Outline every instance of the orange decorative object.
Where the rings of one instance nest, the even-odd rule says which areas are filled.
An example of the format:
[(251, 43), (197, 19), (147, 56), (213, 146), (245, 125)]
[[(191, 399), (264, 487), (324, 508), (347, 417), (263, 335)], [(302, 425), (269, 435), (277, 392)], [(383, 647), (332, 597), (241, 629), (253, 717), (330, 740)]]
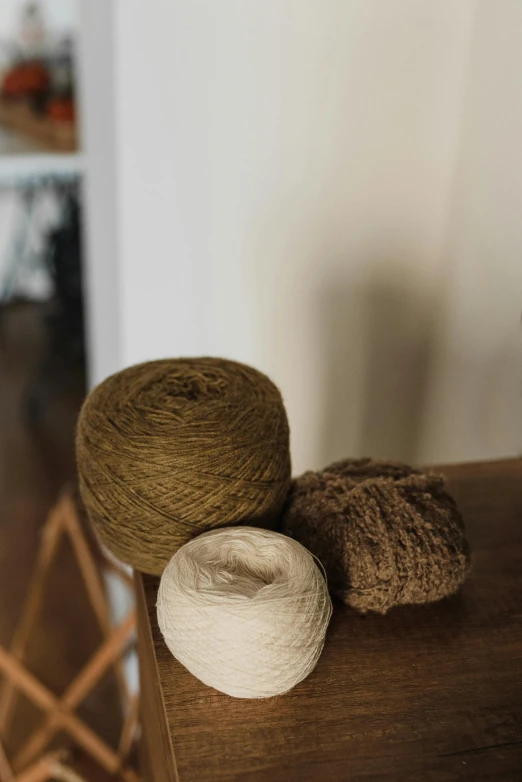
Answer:
[(73, 99), (60, 99), (56, 98), (50, 100), (47, 107), (47, 116), (54, 121), (59, 122), (74, 123), (76, 118), (75, 105)]
[(34, 62), (35, 63), (24, 63), (16, 66), (9, 71), (4, 78), (2, 89), (3, 94), (7, 97), (25, 97), (45, 92), (49, 88), (50, 79), (48, 70), (43, 64)]

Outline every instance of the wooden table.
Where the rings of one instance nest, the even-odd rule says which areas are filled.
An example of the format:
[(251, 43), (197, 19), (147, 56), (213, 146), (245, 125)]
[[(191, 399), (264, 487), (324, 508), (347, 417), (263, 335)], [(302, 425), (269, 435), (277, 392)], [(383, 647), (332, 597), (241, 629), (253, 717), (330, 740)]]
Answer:
[(272, 782), (395, 780), (402, 782), (425, 780), (522, 780), (522, 460), (444, 467), (450, 487), (465, 516), (473, 552), (474, 571), (458, 596), (430, 606), (397, 608), (385, 616), (362, 616), (336, 603), (322, 658), (313, 674), (287, 695), (265, 700), (236, 700), (204, 686), (173, 659), (163, 642), (156, 622), (155, 605), (158, 580), (144, 575), (136, 578), (139, 619), (139, 639), (142, 679), (144, 745), (150, 780)]

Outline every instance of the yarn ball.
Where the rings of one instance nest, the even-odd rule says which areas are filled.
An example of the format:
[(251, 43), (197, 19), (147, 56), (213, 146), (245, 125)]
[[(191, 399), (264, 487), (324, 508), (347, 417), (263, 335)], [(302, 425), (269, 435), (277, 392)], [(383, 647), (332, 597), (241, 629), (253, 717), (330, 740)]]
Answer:
[(263, 373), (239, 363), (217, 358), (165, 359), (133, 366), (111, 376), (89, 393), (80, 413), (77, 429), (76, 450), (81, 495), (90, 519), (102, 541), (119, 559), (144, 572), (159, 575), (178, 548), (200, 533), (219, 526), (243, 523), (272, 527), (280, 514), (291, 480), (288, 421), (279, 390)]
[(331, 590), (349, 605), (363, 613), (371, 611), (383, 614), (395, 605), (430, 603), (455, 593), (463, 582), (470, 567), (470, 554), (462, 518), (452, 497), (446, 492), (442, 476), (426, 474), (401, 463), (346, 459), (335, 463), (320, 472), (307, 472), (294, 481), (283, 517), (282, 531), (297, 539), (320, 559), (325, 568)]
[(331, 612), (331, 603), (325, 579), (311, 554), (297, 542), (276, 532), (246, 527), (217, 530), (203, 534), (178, 550), (163, 573), (159, 588), (157, 604), (158, 623), (168, 648), (180, 663), (205, 684), (236, 698), (265, 698), (286, 692), (311, 673), (321, 653)]

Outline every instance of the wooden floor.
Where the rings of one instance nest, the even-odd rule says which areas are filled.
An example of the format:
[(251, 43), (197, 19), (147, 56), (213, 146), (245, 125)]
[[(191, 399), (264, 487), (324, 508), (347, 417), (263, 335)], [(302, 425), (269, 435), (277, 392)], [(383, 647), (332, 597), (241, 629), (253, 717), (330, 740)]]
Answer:
[[(74, 449), (74, 430), (77, 413), (83, 397), (83, 376), (81, 370), (63, 366), (53, 360), (41, 371), (46, 344), (42, 305), (15, 305), (1, 312), (0, 323), (0, 643), (8, 646), (22, 606), (29, 576), (35, 560), (41, 526), (62, 485), (75, 478)], [(66, 542), (60, 551), (55, 570), (48, 584), (48, 597), (43, 615), (35, 628), (27, 665), (55, 694), (60, 694), (89, 657), (100, 640), (99, 631), (89, 606), (75, 562)], [(80, 716), (114, 746), (117, 741), (120, 724), (117, 689), (113, 677), (108, 676), (78, 710)], [(16, 750), (39, 720), (39, 713), (24, 700), (20, 700), (11, 729), (4, 740), (9, 754)], [(100, 770), (91, 779), (105, 779)]]

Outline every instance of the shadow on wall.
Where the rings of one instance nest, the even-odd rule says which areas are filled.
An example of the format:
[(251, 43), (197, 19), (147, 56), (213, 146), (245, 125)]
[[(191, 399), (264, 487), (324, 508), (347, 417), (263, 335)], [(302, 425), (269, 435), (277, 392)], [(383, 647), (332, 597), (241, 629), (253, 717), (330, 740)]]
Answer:
[(323, 387), (321, 405), (323, 419), (320, 435), (319, 451), (322, 465), (343, 457), (367, 456), (416, 462), (421, 448), (422, 429), (430, 376), (434, 359), (440, 298), (437, 291), (415, 275), (413, 264), (409, 266), (390, 260), (386, 265), (378, 264), (362, 283), (350, 284), (340, 276), (329, 280), (319, 294), (319, 365), (322, 369)]

